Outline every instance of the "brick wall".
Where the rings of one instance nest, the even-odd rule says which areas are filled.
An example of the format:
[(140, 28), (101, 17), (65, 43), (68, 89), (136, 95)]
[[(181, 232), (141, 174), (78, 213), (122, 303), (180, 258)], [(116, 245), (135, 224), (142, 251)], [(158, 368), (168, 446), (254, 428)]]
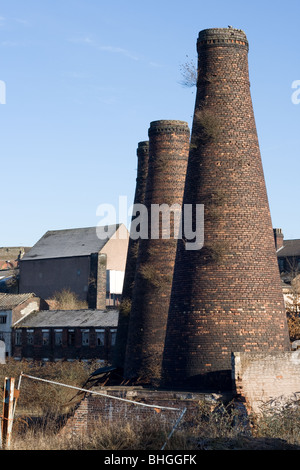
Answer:
[(96, 308), (101, 310), (105, 310), (106, 306), (106, 281), (107, 259), (107, 255), (105, 254), (99, 253), (98, 256), (98, 260), (97, 281), (97, 301)]
[(185, 424), (192, 423), (195, 418), (200, 402), (210, 404), (212, 409), (222, 402), (229, 402), (232, 398), (231, 394), (206, 394), (186, 392), (151, 391), (152, 390), (135, 389), (131, 387), (117, 388), (95, 389), (101, 393), (147, 404), (175, 408), (179, 410), (160, 410), (128, 403), (108, 397), (95, 395), (88, 395), (82, 400), (72, 416), (71, 415), (62, 431), (65, 434), (79, 434), (92, 429), (95, 424), (101, 420), (102, 423), (119, 423), (119, 424), (131, 422), (136, 423), (143, 420), (151, 419), (152, 424), (154, 420), (166, 423), (171, 426), (173, 426), (184, 408), (187, 408), (183, 421)]
[[(147, 209), (148, 217), (148, 239), (144, 238), (140, 239), (138, 254), (131, 309), (124, 369), (124, 376), (129, 379), (156, 380), (160, 377), (162, 357), (172, 281), (176, 252), (177, 240), (174, 236), (172, 228), (173, 217), (169, 215), (170, 236), (163, 232), (164, 225), (151, 217), (155, 214), (153, 206), (165, 204), (169, 207), (176, 203), (181, 208), (189, 149), (190, 130), (186, 122), (173, 120), (152, 121), (148, 132), (149, 138), (149, 161), (144, 203)], [(152, 234), (154, 228), (158, 229), (156, 235)]]
[(272, 400), (278, 411), (278, 404), (283, 404), (298, 395), (299, 400), (300, 386), (300, 351), (299, 351), (287, 352), (257, 353), (234, 353), (232, 359), (232, 369), (236, 387), (237, 394), (244, 398), (249, 409), (256, 413), (260, 413), (263, 409), (262, 406)]
[[(100, 345), (97, 342), (97, 328), (92, 327), (88, 328), (88, 344), (83, 344), (82, 336), (84, 328), (75, 327), (65, 328), (46, 328), (14, 328), (12, 332), (12, 355), (16, 358), (28, 358), (36, 360), (41, 360), (46, 359), (50, 361), (58, 359), (67, 360), (94, 359), (106, 361), (111, 361), (113, 352), (113, 347), (111, 344), (112, 336), (111, 329), (115, 329), (114, 327), (110, 328), (103, 328), (104, 332), (104, 344)], [(61, 344), (56, 344), (55, 330), (61, 331)], [(18, 331), (21, 335), (21, 344), (17, 344), (15, 339)], [(28, 343), (28, 330), (32, 331), (32, 342)], [(47, 331), (47, 341), (43, 340), (43, 332)]]
[[(117, 335), (113, 361), (114, 366), (123, 368), (126, 349), (128, 330), (133, 287), (135, 277), (139, 240), (135, 238), (130, 237), (128, 245), (128, 248), (123, 288), (121, 305), (119, 311), (119, 317)], [(144, 142), (139, 142), (137, 150), (138, 163), (134, 201), (134, 204), (144, 204), (145, 193), (148, 171), (149, 147), (149, 141), (142, 141)], [(138, 213), (132, 215), (132, 222), (141, 215)]]
[(204, 247), (198, 251), (187, 251), (183, 243), (179, 243), (174, 271), (164, 355), (163, 375), (165, 384), (179, 383), (183, 385), (189, 383), (197, 387), (222, 389), (231, 388), (231, 352), (288, 351), (290, 347), (284, 302), (275, 249), (274, 238), (249, 85), (248, 56), (248, 42), (244, 32), (231, 28), (205, 30), (199, 33), (198, 44), (199, 67), (197, 92), (190, 150), (183, 203), (204, 204)]
[(65, 289), (69, 289), (77, 295), (80, 300), (86, 300), (90, 274), (90, 256), (74, 257), (66, 258), (48, 259), (28, 260), (20, 262), (20, 283), (19, 287), (20, 293), (34, 292), (38, 296), (44, 299), (51, 298), (55, 293)]

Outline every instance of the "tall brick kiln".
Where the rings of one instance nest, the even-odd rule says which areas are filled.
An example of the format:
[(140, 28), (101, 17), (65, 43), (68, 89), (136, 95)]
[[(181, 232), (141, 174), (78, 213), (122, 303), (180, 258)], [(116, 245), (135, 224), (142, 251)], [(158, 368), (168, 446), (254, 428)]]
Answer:
[[(129, 240), (123, 287), (122, 296), (119, 312), (119, 317), (116, 341), (114, 352), (113, 365), (116, 367), (123, 368), (126, 348), (129, 320), (132, 298), (132, 294), (135, 275), (139, 240), (139, 239), (130, 236)], [(149, 141), (143, 141), (138, 143), (137, 154), (137, 173), (134, 200), (134, 205), (140, 204), (144, 203), (145, 194), (148, 171)], [(132, 218), (132, 222), (139, 218), (139, 213), (133, 212)]]
[(184, 241), (179, 241), (178, 246), (168, 320), (163, 363), (163, 384), (173, 386), (226, 389), (231, 387), (231, 352), (241, 352), (286, 351), (290, 349), (286, 317), (274, 243), (274, 238), (254, 116), (250, 92), (248, 65), (248, 43), (245, 33), (240, 30), (230, 28), (226, 29), (208, 29), (200, 32), (197, 43), (198, 57), (198, 82), (186, 183), (183, 204), (203, 204), (205, 213), (204, 223), (205, 237), (204, 247), (197, 251), (186, 250)]
[[(155, 212), (153, 205), (167, 204), (170, 208), (173, 204), (178, 204), (181, 209), (189, 149), (190, 132), (187, 123), (175, 120), (161, 120), (152, 122), (149, 129), (149, 160), (148, 173), (144, 203), (147, 209), (148, 225), (148, 238), (140, 239), (138, 254), (130, 317), (124, 371), (124, 377), (131, 379), (141, 379), (144, 383), (148, 380), (153, 381), (160, 377), (162, 357), (175, 258), (177, 241), (171, 225), (170, 237), (162, 231), (162, 222), (158, 226), (152, 218)], [(153, 234), (153, 229), (159, 229), (157, 235)], [(173, 216), (170, 221), (174, 221)]]

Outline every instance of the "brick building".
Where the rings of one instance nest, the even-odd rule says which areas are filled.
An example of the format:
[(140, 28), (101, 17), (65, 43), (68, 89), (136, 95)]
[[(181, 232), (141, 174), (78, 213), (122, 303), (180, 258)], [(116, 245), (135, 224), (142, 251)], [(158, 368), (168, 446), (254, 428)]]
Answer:
[(11, 333), (13, 325), (17, 323), (28, 315), (41, 309), (47, 309), (48, 307), (45, 301), (37, 297), (32, 292), (27, 294), (0, 294), (0, 340), (4, 341), (5, 345), (5, 353), (6, 357), (10, 357), (12, 353), (11, 346)]
[(18, 267), (18, 264), (19, 260), (31, 249), (28, 247), (0, 247), (0, 270), (5, 269), (9, 269)]
[(298, 239), (285, 240), (281, 229), (274, 229), (275, 240), (277, 257), (278, 261), (279, 269), (283, 280), (289, 282), (296, 276), (300, 274), (300, 240)]
[(0, 247), (0, 293), (8, 293), (15, 294), (19, 293), (19, 260), (31, 249), (28, 247)]
[(125, 226), (122, 224), (106, 226), (105, 230), (107, 238), (101, 240), (97, 235), (98, 227), (83, 228), (52, 231), (47, 232), (20, 261), (20, 274), (19, 289), (20, 293), (33, 292), (45, 299), (49, 299), (57, 292), (68, 289), (75, 293), (80, 300), (87, 300), (89, 308), (105, 309), (109, 298), (121, 295), (126, 261), (129, 234)]
[(14, 325), (12, 332), (12, 356), (17, 360), (25, 359), (43, 361), (70, 360), (85, 360), (96, 359), (102, 361), (111, 361), (115, 341), (118, 318), (118, 310), (70, 310), (66, 311), (60, 310), (52, 311), (48, 311), (40, 311), (28, 316), (24, 319)]

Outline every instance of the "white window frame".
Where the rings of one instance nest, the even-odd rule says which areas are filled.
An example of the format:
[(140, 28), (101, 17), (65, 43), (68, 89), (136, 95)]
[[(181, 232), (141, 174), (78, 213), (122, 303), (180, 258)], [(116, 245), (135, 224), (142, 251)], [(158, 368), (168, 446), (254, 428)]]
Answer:
[[(99, 347), (105, 346), (105, 329), (97, 329), (95, 330), (96, 334), (96, 338), (97, 346), (101, 346)], [(100, 339), (103, 338), (103, 340)], [(99, 343), (100, 341), (100, 345)]]

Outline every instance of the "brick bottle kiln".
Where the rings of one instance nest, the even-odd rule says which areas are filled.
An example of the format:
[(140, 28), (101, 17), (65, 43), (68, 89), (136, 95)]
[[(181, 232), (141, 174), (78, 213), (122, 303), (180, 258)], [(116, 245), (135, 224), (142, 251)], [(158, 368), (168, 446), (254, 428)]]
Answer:
[[(176, 251), (177, 240), (174, 236), (173, 227), (173, 218), (171, 217), (170, 237), (162, 231), (162, 223), (156, 224), (153, 217), (155, 209), (153, 205), (167, 204), (170, 208), (173, 204), (178, 204), (181, 209), (189, 149), (190, 132), (187, 123), (175, 120), (161, 120), (152, 122), (149, 129), (149, 160), (148, 173), (144, 203), (147, 209), (148, 225), (148, 238), (142, 238), (139, 243), (139, 247), (128, 334), (124, 371), (124, 377), (131, 379), (139, 378), (142, 382), (157, 380), (160, 376), (163, 349)], [(154, 229), (158, 230), (157, 234), (152, 233)]]
[(286, 317), (275, 250), (273, 232), (250, 92), (248, 66), (248, 43), (245, 33), (240, 30), (229, 28), (225, 29), (208, 29), (200, 32), (197, 43), (198, 55), (198, 82), (186, 183), (183, 202), (190, 204), (203, 204), (205, 213), (204, 223), (205, 231), (204, 247), (197, 251), (186, 250), (184, 242), (179, 240), (175, 266), (166, 337), (163, 364), (163, 384), (171, 386), (226, 389), (231, 387), (231, 352), (286, 351), (290, 349)]
[[(134, 237), (130, 237), (129, 240), (123, 287), (121, 304), (119, 310), (119, 317), (116, 341), (114, 353), (113, 364), (116, 367), (123, 369), (126, 347), (129, 321), (132, 298), (132, 294), (136, 268), (138, 249), (139, 240)], [(138, 143), (137, 154), (137, 170), (136, 185), (134, 199), (134, 205), (143, 204), (144, 202), (148, 170), (149, 146), (149, 141), (143, 141)], [(139, 213), (133, 213), (132, 218), (132, 222), (139, 217)]]

